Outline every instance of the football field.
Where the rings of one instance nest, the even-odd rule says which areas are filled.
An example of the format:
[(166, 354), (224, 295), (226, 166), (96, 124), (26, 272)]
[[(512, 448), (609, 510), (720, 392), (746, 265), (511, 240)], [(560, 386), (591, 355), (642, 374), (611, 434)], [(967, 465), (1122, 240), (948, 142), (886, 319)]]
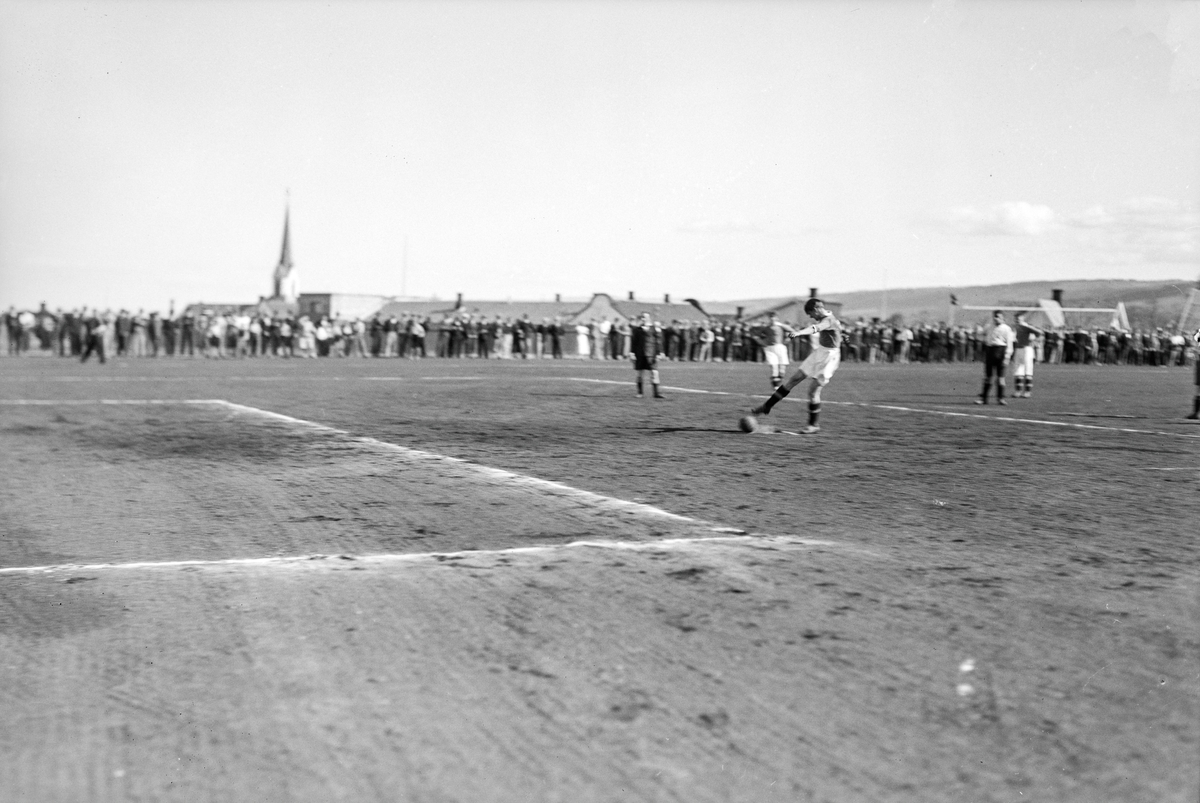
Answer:
[[(1038, 366), (1033, 396), (1002, 407), (974, 405), (980, 365), (843, 365), (826, 391), (820, 435), (741, 434), (736, 420), (770, 390), (765, 365), (663, 364), (666, 400), (635, 399), (629, 364), (591, 361), (361, 360), (115, 360), (104, 366), (53, 359), (3, 359), (0, 372), (0, 800), (25, 801), (845, 801), (1196, 801), (1200, 772), (1200, 426), (1184, 420), (1193, 390), (1191, 369)], [(798, 431), (807, 409), (799, 391), (772, 412), (770, 424)]]

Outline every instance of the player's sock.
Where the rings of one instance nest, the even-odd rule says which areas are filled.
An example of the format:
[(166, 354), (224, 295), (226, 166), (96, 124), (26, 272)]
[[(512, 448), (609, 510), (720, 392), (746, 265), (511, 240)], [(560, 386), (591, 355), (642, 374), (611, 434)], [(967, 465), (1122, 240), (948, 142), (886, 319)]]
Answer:
[(1027, 398), (1031, 395), (1032, 385), (1032, 376), (1026, 376), (1024, 386), (1024, 393)]
[(1200, 392), (1194, 397), (1193, 411), (1189, 418), (1194, 419), (1200, 419)]
[(980, 397), (985, 404), (989, 394), (991, 384), (989, 380), (985, 380), (983, 384), (981, 392)]
[(653, 390), (653, 394), (654, 398), (660, 399), (665, 398), (661, 393), (659, 388), (659, 384), (655, 383), (652, 386)]
[(817, 424), (821, 406), (821, 402), (810, 402), (808, 406), (809, 415), (808, 426), (816, 426)]
[(644, 394), (643, 385), (643, 379), (639, 376), (636, 381), (637, 391), (637, 395), (640, 396)]
[(768, 414), (773, 406), (789, 394), (790, 390), (785, 385), (780, 385), (761, 407), (763, 414)]
[(1002, 380), (997, 383), (996, 393), (998, 402), (1003, 402), (1005, 395), (1005, 384)]

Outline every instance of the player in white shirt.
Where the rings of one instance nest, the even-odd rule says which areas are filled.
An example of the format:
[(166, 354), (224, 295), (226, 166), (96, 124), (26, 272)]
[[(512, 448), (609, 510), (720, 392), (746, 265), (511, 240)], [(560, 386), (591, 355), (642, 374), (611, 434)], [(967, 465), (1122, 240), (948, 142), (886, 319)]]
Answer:
[(233, 325), (236, 330), (237, 341), (236, 352), (236, 357), (241, 358), (247, 356), (250, 352), (250, 337), (251, 319), (249, 315), (243, 313), (233, 317)]
[(1015, 343), (1015, 335), (1013, 330), (1005, 321), (1003, 311), (995, 310), (992, 322), (987, 328), (984, 335), (985, 351), (985, 376), (980, 396), (975, 400), (975, 404), (986, 405), (993, 376), (995, 376), (997, 403), (1006, 406), (1005, 393), (1005, 372), (1007, 364), (1012, 357)]
[(818, 420), (821, 404), (821, 389), (829, 382), (840, 362), (840, 351), (842, 336), (842, 325), (825, 307), (820, 298), (810, 298), (805, 305), (805, 312), (816, 322), (808, 327), (790, 331), (789, 337), (809, 336), (813, 346), (812, 351), (791, 376), (776, 388), (775, 392), (761, 405), (750, 410), (755, 415), (768, 415), (773, 406), (789, 394), (798, 384), (809, 379), (813, 380), (809, 389), (809, 424), (801, 431), (805, 434), (813, 434), (820, 431)]

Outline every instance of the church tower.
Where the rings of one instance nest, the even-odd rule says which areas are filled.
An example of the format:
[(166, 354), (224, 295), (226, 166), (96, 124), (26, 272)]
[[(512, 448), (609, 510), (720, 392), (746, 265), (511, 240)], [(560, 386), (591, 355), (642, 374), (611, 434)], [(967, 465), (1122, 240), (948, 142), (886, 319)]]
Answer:
[(289, 228), (290, 208), (290, 203), (285, 209), (285, 218), (281, 253), (279, 261), (274, 271), (274, 292), (272, 298), (284, 300), (288, 302), (295, 302), (298, 297), (298, 279), (291, 254)]

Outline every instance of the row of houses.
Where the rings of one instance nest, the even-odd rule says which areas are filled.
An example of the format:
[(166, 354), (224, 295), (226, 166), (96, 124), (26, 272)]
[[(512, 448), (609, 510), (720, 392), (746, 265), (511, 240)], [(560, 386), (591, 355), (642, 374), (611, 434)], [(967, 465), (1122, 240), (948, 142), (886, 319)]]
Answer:
[[(801, 325), (807, 322), (803, 307), (808, 297), (817, 295), (814, 287), (809, 295), (733, 302), (704, 302), (687, 298), (681, 303), (667, 295), (660, 301), (639, 301), (631, 291), (626, 298), (618, 299), (606, 293), (597, 293), (587, 300), (522, 301), (518, 300), (499, 301), (468, 299), (460, 293), (454, 301), (409, 299), (367, 294), (299, 293), (294, 302), (279, 297), (265, 298), (254, 304), (226, 304), (198, 302), (188, 306), (183, 313), (195, 316), (217, 314), (249, 314), (269, 317), (288, 316), (306, 316), (314, 321), (322, 319), (361, 319), (417, 316), (436, 319), (464, 315), (492, 320), (498, 317), (502, 319), (557, 320), (566, 325), (584, 324), (606, 320), (616, 323), (633, 321), (647, 311), (657, 321), (721, 322), (740, 321), (752, 324), (764, 322), (773, 311), (784, 322)], [(837, 302), (827, 301), (827, 305), (836, 315), (841, 307)]]
[[(361, 320), (415, 317), (437, 321), (467, 315), (477, 319), (557, 321), (567, 326), (605, 321), (616, 323), (631, 322), (647, 312), (656, 320), (665, 324), (673, 321), (718, 323), (743, 322), (752, 326), (764, 323), (773, 312), (784, 322), (799, 327), (810, 322), (803, 308), (807, 299), (818, 294), (816, 287), (806, 295), (724, 302), (710, 302), (689, 298), (679, 302), (666, 295), (659, 301), (638, 300), (632, 292), (625, 299), (598, 292), (586, 300), (557, 298), (553, 301), (491, 300), (468, 299), (460, 293), (455, 300), (411, 299), (369, 294), (301, 293), (293, 300), (266, 296), (253, 304), (196, 303), (188, 306), (183, 313), (198, 317), (216, 314), (255, 315), (269, 318), (306, 316), (311, 320)], [(1060, 290), (1054, 290), (1054, 298), (980, 306), (960, 305), (954, 295), (943, 322), (960, 326), (975, 326), (988, 322), (992, 309), (1030, 311), (1029, 322), (1044, 328), (1132, 329), (1121, 303), (1112, 308), (1064, 307)], [(851, 320), (880, 320), (859, 309), (850, 309)], [(842, 318), (844, 303), (826, 299), (826, 307)]]

